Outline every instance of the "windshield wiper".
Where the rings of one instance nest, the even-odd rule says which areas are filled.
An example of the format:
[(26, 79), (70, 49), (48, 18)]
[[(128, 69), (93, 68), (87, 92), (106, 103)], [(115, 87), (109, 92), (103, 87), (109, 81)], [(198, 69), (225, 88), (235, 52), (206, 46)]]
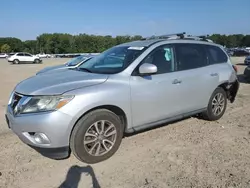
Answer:
[(78, 67), (80, 68), (76, 68), (81, 71), (85, 71), (91, 73), (92, 73), (92, 71), (86, 68), (84, 68)]

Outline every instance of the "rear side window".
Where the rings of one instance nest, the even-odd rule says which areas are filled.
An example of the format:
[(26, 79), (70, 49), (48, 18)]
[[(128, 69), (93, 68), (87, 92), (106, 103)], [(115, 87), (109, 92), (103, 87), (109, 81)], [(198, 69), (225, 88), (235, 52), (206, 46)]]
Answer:
[(222, 50), (222, 49), (216, 46), (206, 45), (207, 50), (209, 57), (209, 63), (212, 64), (226, 63), (228, 61), (228, 57), (227, 56)]
[(208, 65), (207, 58), (206, 49), (205, 51), (204, 45), (200, 44), (190, 44), (184, 43), (186, 44), (176, 44), (176, 51), (177, 67), (177, 71), (187, 70), (192, 69), (203, 67)]

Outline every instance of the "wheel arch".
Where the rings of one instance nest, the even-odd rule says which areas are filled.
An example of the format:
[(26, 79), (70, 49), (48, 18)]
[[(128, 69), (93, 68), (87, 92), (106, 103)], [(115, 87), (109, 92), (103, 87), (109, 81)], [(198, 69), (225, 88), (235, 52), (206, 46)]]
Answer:
[(220, 87), (225, 90), (225, 91), (227, 95), (228, 100), (232, 103), (235, 101), (235, 98), (237, 94), (239, 87), (239, 83), (237, 79), (236, 81), (232, 83), (226, 82), (221, 83), (218, 87)]
[(123, 129), (124, 133), (127, 128), (128, 122), (127, 117), (125, 113), (120, 107), (113, 105), (103, 105), (95, 107), (94, 107), (90, 109), (81, 115), (74, 124), (74, 125), (71, 130), (69, 138), (69, 142), (71, 137), (71, 136), (74, 129), (76, 125), (82, 117), (91, 112), (98, 109), (105, 109), (110, 111), (117, 115), (121, 121), (124, 129), (124, 131)]

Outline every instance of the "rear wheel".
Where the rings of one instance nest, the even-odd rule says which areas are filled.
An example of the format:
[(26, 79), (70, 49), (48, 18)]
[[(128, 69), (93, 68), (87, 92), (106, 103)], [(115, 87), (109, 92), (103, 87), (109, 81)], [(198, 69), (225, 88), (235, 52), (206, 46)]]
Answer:
[(227, 96), (225, 90), (222, 88), (218, 87), (213, 93), (211, 97), (206, 111), (202, 113), (203, 118), (210, 121), (214, 121), (220, 119), (223, 115), (225, 112), (227, 105)]
[(100, 162), (105, 160), (111, 157), (118, 149), (120, 145), (123, 135), (123, 125), (117, 115), (110, 111), (105, 109), (99, 109), (91, 112), (81, 118), (76, 125), (73, 130), (71, 135), (70, 144), (71, 149), (76, 157), (81, 161), (87, 163), (91, 164)]

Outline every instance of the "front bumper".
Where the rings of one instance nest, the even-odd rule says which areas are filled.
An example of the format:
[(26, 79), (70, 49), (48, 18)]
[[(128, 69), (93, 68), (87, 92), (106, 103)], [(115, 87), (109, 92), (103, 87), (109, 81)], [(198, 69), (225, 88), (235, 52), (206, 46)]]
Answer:
[[(10, 106), (8, 106), (6, 113), (6, 120), (9, 127), (20, 139), (23, 142), (33, 148), (40, 153), (45, 156), (56, 159), (65, 158), (69, 156), (69, 140), (71, 132), (72, 126), (73, 128), (72, 121), (72, 117), (66, 114), (59, 111), (49, 112), (51, 113), (28, 114), (18, 115), (14, 116)], [(33, 138), (34, 133), (42, 133), (46, 135), (50, 143), (43, 144), (45, 143), (39, 143)]]
[(31, 148), (35, 150), (43, 156), (45, 156), (45, 157), (57, 160), (60, 159), (65, 159), (69, 157), (70, 156), (70, 152), (69, 147), (52, 148), (44, 148), (36, 147), (29, 145)]

